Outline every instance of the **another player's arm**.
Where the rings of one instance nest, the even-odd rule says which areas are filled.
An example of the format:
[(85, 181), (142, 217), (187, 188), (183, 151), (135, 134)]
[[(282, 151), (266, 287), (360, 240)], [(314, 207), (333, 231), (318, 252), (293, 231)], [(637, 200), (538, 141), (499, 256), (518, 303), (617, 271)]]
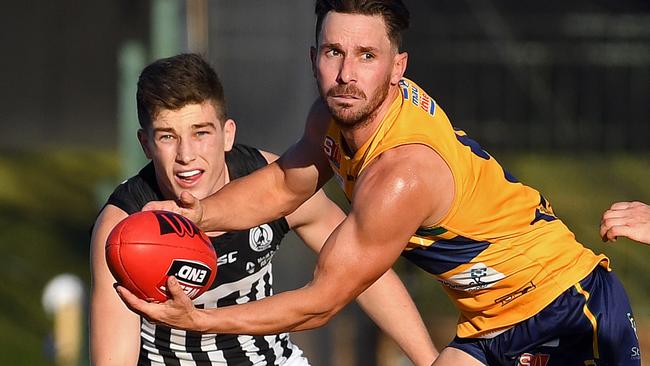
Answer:
[(108, 268), (105, 258), (105, 243), (110, 232), (116, 224), (128, 216), (124, 211), (112, 205), (107, 205), (98, 216), (93, 230), (91, 242), (91, 266), (92, 280), (90, 304), (90, 352), (92, 364), (97, 366), (108, 365), (135, 365), (138, 359), (140, 342), (140, 317), (128, 309), (116, 293), (113, 287), (115, 280)]
[[(431, 365), (438, 353), (422, 320), (419, 313), (408, 292), (394, 270), (390, 269), (358, 297), (357, 301), (362, 308), (385, 333), (392, 338), (411, 360), (416, 365)], [(345, 215), (337, 205), (329, 199), (321, 189), (287, 218), (290, 226), (309, 248), (318, 253), (330, 234), (344, 219)]]
[(123, 298), (137, 311), (158, 322), (180, 328), (208, 332), (258, 335), (309, 329), (321, 326), (386, 272), (398, 257), (410, 237), (420, 225), (432, 225), (442, 218), (452, 203), (454, 186), (449, 169), (441, 159), (427, 148), (419, 145), (410, 145), (393, 150), (401, 150), (400, 154), (388, 153), (366, 169), (358, 181), (351, 212), (330, 236), (321, 251), (313, 280), (303, 288), (278, 294), (255, 302), (216, 309), (195, 309), (171, 276), (168, 285), (174, 299), (162, 304), (149, 303), (135, 297), (123, 288), (117, 288)]

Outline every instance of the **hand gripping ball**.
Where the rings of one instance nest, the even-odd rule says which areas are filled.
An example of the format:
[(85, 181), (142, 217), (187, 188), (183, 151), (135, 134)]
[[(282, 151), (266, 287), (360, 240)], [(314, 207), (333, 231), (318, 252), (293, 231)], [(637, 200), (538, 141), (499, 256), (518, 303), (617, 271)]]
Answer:
[(159, 301), (167, 301), (166, 281), (169, 276), (174, 275), (186, 294), (193, 299), (199, 296), (209, 288), (214, 280), (217, 270), (216, 253), (207, 235), (188, 219), (178, 214), (166, 211), (142, 211), (130, 215), (115, 226), (109, 235), (106, 246), (106, 258), (109, 269), (119, 284), (125, 287), (141, 299)]

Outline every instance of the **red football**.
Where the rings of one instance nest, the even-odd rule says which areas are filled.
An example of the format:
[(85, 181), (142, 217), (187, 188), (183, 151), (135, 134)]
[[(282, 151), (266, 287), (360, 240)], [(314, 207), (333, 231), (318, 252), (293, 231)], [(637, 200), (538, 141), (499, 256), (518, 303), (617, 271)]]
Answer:
[(127, 288), (138, 297), (146, 300), (167, 301), (166, 281), (168, 276), (174, 275), (186, 294), (193, 299), (209, 289), (216, 275), (217, 269), (216, 253), (207, 235), (188, 219), (181, 215), (165, 211), (142, 211), (130, 215), (115, 226), (108, 237), (106, 247), (106, 259), (109, 268), (119, 284)]

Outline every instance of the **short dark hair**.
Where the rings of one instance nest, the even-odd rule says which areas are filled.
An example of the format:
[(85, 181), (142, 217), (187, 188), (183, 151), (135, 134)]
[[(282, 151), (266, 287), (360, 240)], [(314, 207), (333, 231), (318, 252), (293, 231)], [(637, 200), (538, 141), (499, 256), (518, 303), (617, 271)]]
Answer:
[(153, 120), (162, 109), (177, 110), (189, 104), (199, 104), (209, 101), (214, 104), (218, 117), (223, 124), (227, 118), (225, 99), (222, 84), (217, 74), (207, 61), (197, 54), (187, 53), (157, 60), (145, 67), (139, 77), (136, 96), (138, 118), (141, 128), (150, 127)]
[(401, 33), (409, 27), (410, 18), (410, 14), (402, 0), (316, 0), (315, 11), (317, 17), (315, 33), (316, 41), (316, 45), (318, 45), (318, 40), (321, 30), (323, 21), (327, 13), (331, 11), (348, 14), (375, 15), (382, 15), (387, 28), (387, 34), (392, 44), (399, 50), (401, 46)]

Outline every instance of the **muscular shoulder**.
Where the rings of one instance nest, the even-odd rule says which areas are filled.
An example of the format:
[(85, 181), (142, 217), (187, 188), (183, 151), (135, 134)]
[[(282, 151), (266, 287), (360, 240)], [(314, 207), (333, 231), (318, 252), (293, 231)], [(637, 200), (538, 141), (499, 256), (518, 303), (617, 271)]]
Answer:
[[(381, 199), (387, 202), (394, 200), (405, 200), (407, 204), (422, 209), (426, 214), (422, 226), (435, 225), (448, 211), (454, 198), (454, 180), (450, 169), (444, 160), (432, 149), (422, 144), (409, 144), (396, 147), (386, 151), (376, 158), (360, 175), (353, 194), (353, 200), (366, 199), (375, 195), (381, 195)], [(404, 202), (400, 202), (399, 206), (403, 206)]]
[(327, 106), (321, 98), (317, 98), (312, 105), (309, 112), (306, 123), (306, 133), (315, 136), (320, 137), (325, 134), (330, 122), (331, 116), (328, 110)]

